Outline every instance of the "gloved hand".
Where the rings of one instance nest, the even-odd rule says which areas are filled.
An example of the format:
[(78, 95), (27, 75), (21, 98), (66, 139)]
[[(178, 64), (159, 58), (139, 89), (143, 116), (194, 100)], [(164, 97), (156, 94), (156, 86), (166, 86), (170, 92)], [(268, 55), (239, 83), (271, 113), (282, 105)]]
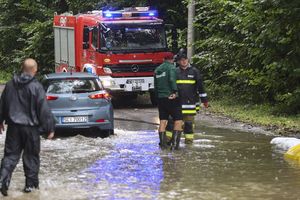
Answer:
[(203, 104), (205, 108), (208, 108), (209, 106), (208, 102), (204, 102)]

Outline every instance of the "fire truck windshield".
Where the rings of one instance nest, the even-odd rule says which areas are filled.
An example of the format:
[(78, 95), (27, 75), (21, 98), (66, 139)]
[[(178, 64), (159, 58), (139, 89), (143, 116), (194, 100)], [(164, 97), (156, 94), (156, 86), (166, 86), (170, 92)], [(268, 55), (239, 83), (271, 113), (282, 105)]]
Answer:
[(166, 36), (165, 31), (162, 25), (134, 25), (114, 24), (104, 25), (107, 29), (106, 31), (102, 31), (101, 42), (101, 50), (108, 51), (106, 50), (112, 51), (138, 52), (161, 51), (167, 49)]

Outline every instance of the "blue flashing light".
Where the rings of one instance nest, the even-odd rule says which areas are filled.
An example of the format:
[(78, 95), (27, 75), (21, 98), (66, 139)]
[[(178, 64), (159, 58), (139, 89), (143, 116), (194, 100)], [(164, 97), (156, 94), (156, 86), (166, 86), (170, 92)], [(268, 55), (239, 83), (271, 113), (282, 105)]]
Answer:
[(110, 18), (112, 17), (112, 13), (108, 13), (110, 12), (106, 13), (105, 12), (105, 17)]
[(150, 12), (149, 15), (150, 16), (155, 16), (155, 13), (154, 12)]
[(121, 12), (109, 11), (104, 11), (103, 13), (103, 17), (106, 18), (112, 19), (115, 18), (122, 18), (122, 13)]
[(147, 12), (143, 12), (139, 13), (139, 16), (142, 17), (158, 17), (158, 11), (156, 10), (151, 10)]
[[(153, 18), (154, 17), (158, 17), (158, 11), (156, 10), (150, 10), (148, 11), (136, 12), (132, 12), (130, 15), (130, 17), (146, 17), (150, 18), (149, 17)], [(103, 18), (111, 19), (118, 18), (125, 18), (122, 11), (110, 11), (108, 10), (103, 12)]]

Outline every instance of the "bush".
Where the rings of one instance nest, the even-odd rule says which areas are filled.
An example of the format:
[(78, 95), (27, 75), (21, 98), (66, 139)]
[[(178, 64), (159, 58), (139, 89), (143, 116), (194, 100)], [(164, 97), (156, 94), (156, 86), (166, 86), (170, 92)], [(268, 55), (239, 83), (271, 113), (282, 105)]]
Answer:
[(241, 99), (255, 103), (268, 102), (283, 108), (277, 110), (286, 113), (296, 114), (300, 112), (300, 95), (299, 91), (300, 85), (300, 62), (299, 58), (300, 54), (300, 14), (299, 10), (300, 6), (300, 1), (296, 0), (287, 1), (283, 0), (263, 1), (259, 0), (239, 1), (207, 0), (197, 2), (197, 11), (196, 26), (201, 36), (197, 41), (195, 45), (197, 53), (194, 58), (195, 62), (200, 66), (207, 79), (215, 84), (225, 88), (224, 92), (228, 93), (228, 88), (232, 88), (230, 94), (237, 96)]

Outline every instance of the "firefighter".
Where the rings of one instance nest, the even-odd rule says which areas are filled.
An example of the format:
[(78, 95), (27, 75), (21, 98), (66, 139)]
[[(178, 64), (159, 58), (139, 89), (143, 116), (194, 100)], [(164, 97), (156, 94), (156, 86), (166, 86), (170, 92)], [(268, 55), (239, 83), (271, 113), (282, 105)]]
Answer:
[(158, 106), (160, 122), (159, 131), (159, 137), (161, 149), (162, 148), (166, 147), (166, 128), (169, 117), (170, 116), (174, 119), (174, 126), (171, 143), (171, 148), (178, 149), (182, 132), (182, 119), (183, 119), (180, 102), (177, 92), (176, 76), (176, 72), (173, 63), (173, 56), (170, 55), (165, 57), (165, 62), (156, 69), (154, 78), (156, 95), (158, 99)]
[[(193, 143), (194, 137), (194, 128), (195, 126), (194, 121), (194, 117), (200, 109), (200, 100), (207, 109), (208, 105), (207, 94), (205, 93), (201, 76), (199, 70), (191, 65), (188, 60), (186, 53), (182, 51), (178, 53), (177, 58), (178, 66), (180, 66), (176, 69), (177, 79), (177, 85), (182, 107), (184, 126), (185, 144), (189, 144)], [(172, 124), (171, 120), (169, 120), (169, 124), (167, 128), (166, 134), (168, 141), (171, 138), (170, 131)]]
[(40, 164), (40, 159), (39, 155), (40, 151), (40, 135), (42, 132), (48, 134), (48, 139), (52, 139), (54, 136), (54, 126), (55, 124), (53, 116), (48, 106), (44, 89), (34, 76), (37, 71), (37, 64), (35, 60), (28, 58), (22, 64), (22, 73), (19, 75), (15, 75), (12, 80), (7, 83), (1, 96), (0, 105), (0, 129), (2, 134), (4, 130), (4, 121), (8, 125), (5, 143), (4, 156), (1, 163), (0, 176), (0, 188), (2, 195), (7, 196), (7, 191), (9, 187), (12, 174), (22, 154), (23, 163), (25, 175), (25, 185), (24, 192), (28, 193), (39, 188), (39, 181), (38, 176)]

